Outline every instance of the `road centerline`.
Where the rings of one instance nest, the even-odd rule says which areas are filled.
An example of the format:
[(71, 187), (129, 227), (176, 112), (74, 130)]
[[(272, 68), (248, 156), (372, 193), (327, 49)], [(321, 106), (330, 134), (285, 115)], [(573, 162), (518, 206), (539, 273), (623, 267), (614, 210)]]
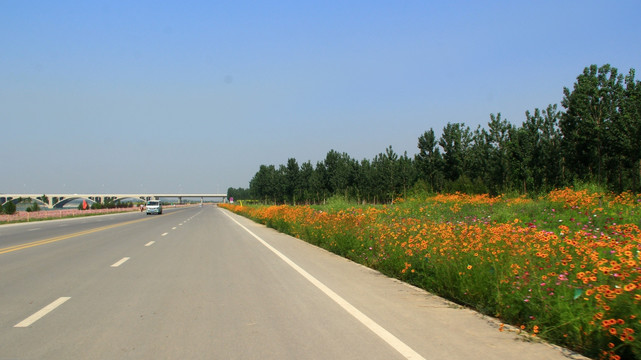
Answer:
[(118, 267), (130, 259), (130, 257), (125, 257), (123, 258), (117, 262), (111, 265), (111, 267)]
[(33, 247), (51, 243), (75, 237), (89, 234), (113, 228), (126, 225), (148, 220), (149, 219), (139, 219), (122, 223), (115, 224), (91, 229), (74, 233), (51, 238), (40, 240), (22, 244), (12, 246), (4, 248), (0, 248), (0, 254), (3, 254)]
[(61, 297), (56, 300), (22, 321), (13, 326), (17, 328), (22, 328), (27, 327), (31, 325), (70, 299), (70, 297)]

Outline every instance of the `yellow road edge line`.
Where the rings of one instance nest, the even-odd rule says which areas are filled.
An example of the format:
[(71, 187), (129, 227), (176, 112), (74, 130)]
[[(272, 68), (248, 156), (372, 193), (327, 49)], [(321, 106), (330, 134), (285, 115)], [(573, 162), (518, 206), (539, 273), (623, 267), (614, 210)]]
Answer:
[(97, 228), (82, 231), (70, 234), (60, 236), (52, 238), (40, 240), (28, 243), (17, 245), (12, 246), (4, 248), (0, 248), (0, 254), (3, 254), (24, 249), (55, 242), (75, 237), (89, 234), (113, 228), (126, 225), (144, 221), (152, 219), (150, 218), (143, 219), (139, 219), (117, 224), (105, 226)]

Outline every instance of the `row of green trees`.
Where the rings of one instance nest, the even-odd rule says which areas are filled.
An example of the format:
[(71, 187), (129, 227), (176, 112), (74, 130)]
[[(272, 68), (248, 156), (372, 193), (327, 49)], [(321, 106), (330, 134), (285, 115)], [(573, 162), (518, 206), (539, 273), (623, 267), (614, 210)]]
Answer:
[(127, 208), (130, 208), (134, 206), (134, 202), (127, 202), (115, 201), (109, 198), (105, 198), (103, 202), (94, 202), (89, 206), (85, 209), (82, 203), (79, 204), (77, 208), (80, 210), (85, 210), (90, 209), (94, 210), (99, 209)]
[(356, 161), (347, 154), (330, 150), (324, 160), (313, 164), (309, 161), (299, 165), (295, 158), (289, 158), (286, 165), (262, 165), (250, 182), (250, 189), (229, 189), (228, 194), (239, 199), (252, 198), (270, 202), (318, 203), (336, 194), (367, 203), (387, 202), (415, 187), (436, 192), (500, 193), (513, 192), (536, 194), (576, 183), (593, 183), (613, 191), (641, 191), (641, 85), (632, 69), (625, 76), (609, 64), (599, 67), (593, 65), (584, 69), (571, 89), (563, 88), (562, 112), (555, 105), (525, 113), (525, 121), (517, 127), (500, 116), (492, 114), (486, 128), (480, 126), (473, 130), (462, 123), (447, 123), (438, 139), (433, 129), (424, 132), (418, 139), (418, 153), (412, 157), (395, 153), (391, 146), (371, 160)]

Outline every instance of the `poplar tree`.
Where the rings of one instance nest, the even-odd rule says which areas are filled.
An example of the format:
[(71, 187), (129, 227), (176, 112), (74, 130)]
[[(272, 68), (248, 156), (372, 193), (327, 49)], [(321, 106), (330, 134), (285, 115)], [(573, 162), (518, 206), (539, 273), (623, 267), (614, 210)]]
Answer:
[(561, 103), (566, 110), (562, 115), (560, 125), (563, 136), (563, 151), (566, 158), (565, 164), (575, 178), (585, 181), (594, 181), (599, 184), (606, 184), (606, 166), (608, 159), (612, 154), (608, 152), (615, 148), (612, 130), (616, 123), (623, 93), (623, 76), (618, 74), (618, 70), (607, 64), (597, 68), (596, 64), (585, 68), (582, 74), (578, 76), (572, 91), (564, 87), (564, 97)]
[(441, 183), (443, 162), (443, 158), (440, 152), (439, 145), (432, 127), (430, 130), (425, 132), (418, 139), (418, 147), (419, 151), (415, 158), (416, 167), (417, 169), (419, 178), (423, 179), (429, 186), (430, 191), (441, 190)]

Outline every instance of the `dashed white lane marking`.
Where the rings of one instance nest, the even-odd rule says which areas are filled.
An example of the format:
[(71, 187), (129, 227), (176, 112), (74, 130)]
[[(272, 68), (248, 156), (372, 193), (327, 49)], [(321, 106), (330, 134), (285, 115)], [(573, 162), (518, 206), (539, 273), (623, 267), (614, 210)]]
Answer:
[(370, 318), (313, 276), (299, 266), (246, 227), (241, 224), (224, 210), (223, 213), (281, 259), (345, 310), (351, 315), (382, 339), (407, 359), (426, 360), (410, 347)]
[(144, 245), (147, 247), (148, 247), (154, 244), (155, 242), (156, 241), (151, 241), (146, 244)]
[(111, 267), (118, 267), (130, 259), (129, 257), (125, 257), (123, 258), (117, 262), (111, 265)]
[(32, 228), (34, 229), (30, 229), (27, 231), (32, 231), (39, 230), (42, 228)]
[(46, 306), (40, 310), (14, 326), (14, 327), (18, 328), (22, 328), (30, 326), (38, 320), (46, 315), (71, 298), (69, 297), (61, 297), (56, 300), (50, 304)]
[(168, 232), (164, 232), (166, 233), (161, 234), (161, 236), (165, 236), (168, 235)]
[(172, 231), (173, 230), (177, 229), (177, 227), (172, 227)]

